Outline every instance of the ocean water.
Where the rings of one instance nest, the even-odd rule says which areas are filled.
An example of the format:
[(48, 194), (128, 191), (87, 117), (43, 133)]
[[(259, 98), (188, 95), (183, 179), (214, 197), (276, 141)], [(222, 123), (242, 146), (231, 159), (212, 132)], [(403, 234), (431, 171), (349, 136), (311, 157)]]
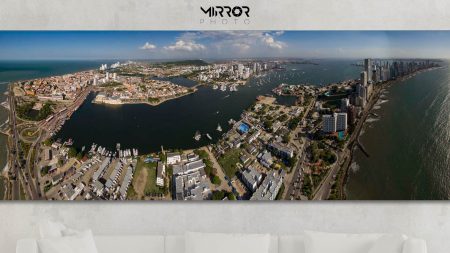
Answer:
[(450, 73), (449, 68), (445, 67), (419, 74), (410, 79), (393, 85), (389, 88), (384, 101), (375, 112), (381, 117), (377, 120), (367, 123), (361, 140), (371, 157), (366, 157), (357, 149), (354, 158), (354, 167), (359, 168), (351, 173), (347, 187), (347, 194), (349, 199), (407, 200), (412, 199), (450, 199)]

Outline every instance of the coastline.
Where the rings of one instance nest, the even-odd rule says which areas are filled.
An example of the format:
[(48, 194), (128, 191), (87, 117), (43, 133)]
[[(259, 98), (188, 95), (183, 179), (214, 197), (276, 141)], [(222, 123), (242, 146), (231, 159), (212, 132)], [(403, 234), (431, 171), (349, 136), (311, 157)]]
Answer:
[(342, 163), (346, 165), (340, 170), (344, 173), (343, 174), (342, 180), (339, 184), (340, 199), (345, 200), (347, 199), (346, 186), (349, 181), (350, 173), (349, 173), (353, 163), (354, 153), (355, 149), (358, 148), (359, 138), (365, 129), (367, 120), (369, 115), (371, 114), (381, 95), (383, 90), (386, 90), (392, 86), (392, 85), (400, 83), (409, 79), (413, 77), (418, 74), (442, 68), (442, 67), (435, 67), (418, 71), (410, 74), (399, 79), (388, 81), (382, 84), (376, 91), (369, 104), (370, 106), (367, 110), (363, 117), (365, 118), (361, 121), (361, 125), (354, 134), (356, 134), (355, 139), (350, 142), (346, 148), (350, 152), (347, 159)]

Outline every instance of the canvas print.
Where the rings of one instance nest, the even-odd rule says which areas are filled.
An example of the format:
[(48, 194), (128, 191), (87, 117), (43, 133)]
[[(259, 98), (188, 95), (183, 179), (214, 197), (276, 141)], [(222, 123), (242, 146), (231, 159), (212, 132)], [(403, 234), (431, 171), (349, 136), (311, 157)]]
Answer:
[(98, 200), (228, 200), (272, 201), (277, 200), (307, 201), (312, 200), (441, 200), (450, 198), (450, 74), (447, 59), (450, 55), (450, 32), (443, 31), (0, 31), (0, 165), (2, 169), (0, 181), (0, 200)]

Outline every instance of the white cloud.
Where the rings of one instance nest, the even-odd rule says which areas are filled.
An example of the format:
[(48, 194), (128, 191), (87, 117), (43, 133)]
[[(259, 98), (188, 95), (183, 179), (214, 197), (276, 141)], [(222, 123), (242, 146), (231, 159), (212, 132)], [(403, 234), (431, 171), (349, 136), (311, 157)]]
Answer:
[(243, 43), (235, 42), (237, 43), (232, 44), (233, 47), (241, 52), (243, 52), (247, 51), (251, 48), (250, 45)]
[(161, 47), (162, 50), (155, 50), (154, 57), (169, 58), (204, 57), (218, 58), (225, 57), (243, 57), (278, 56), (287, 52), (280, 52), (287, 47), (287, 44), (281, 41), (279, 37), (283, 35), (283, 32), (275, 31), (196, 31), (192, 32), (183, 32), (172, 42)]
[(147, 42), (142, 46), (141, 45), (140, 49), (145, 50), (151, 50), (156, 49), (156, 45), (152, 44), (148, 42)]
[(280, 41), (276, 41), (273, 36), (269, 34), (265, 34), (262, 40), (264, 44), (271, 48), (278, 49), (283, 49), (285, 47), (285, 43), (284, 43)]
[(284, 31), (277, 31), (274, 33), (276, 36), (280, 36), (284, 34)]
[(178, 39), (175, 44), (169, 45), (170, 46), (165, 46), (164, 49), (171, 51), (185, 51), (190, 52), (204, 50), (206, 47), (204, 45), (197, 43), (193, 40), (188, 40)]
[(166, 46), (165, 49), (172, 50), (180, 50), (192, 52), (192, 51), (201, 49), (208, 52), (211, 55), (216, 55), (229, 56), (236, 54), (235, 56), (252, 56), (263, 54), (270, 54), (270, 51), (277, 52), (285, 48), (286, 44), (278, 39), (279, 36), (284, 35), (282, 31), (269, 32), (263, 31), (201, 31), (197, 32), (186, 32), (182, 34), (177, 38), (177, 42), (173, 45)]
[(283, 35), (283, 31), (270, 32), (258, 31), (207, 31), (205, 32), (189, 32), (182, 35), (182, 37), (190, 40), (207, 39), (213, 40), (215, 44), (216, 43), (223, 45), (234, 45), (261, 46), (266, 46), (270, 48), (279, 49), (283, 48), (287, 45), (276, 38)]

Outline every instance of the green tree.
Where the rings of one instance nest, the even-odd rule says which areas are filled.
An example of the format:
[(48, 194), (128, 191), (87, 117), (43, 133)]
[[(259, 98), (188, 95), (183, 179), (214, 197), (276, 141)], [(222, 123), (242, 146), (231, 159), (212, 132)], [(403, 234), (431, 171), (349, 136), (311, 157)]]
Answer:
[(42, 175), (43, 176), (47, 175), (49, 171), (51, 168), (50, 166), (44, 166), (41, 171)]
[(43, 144), (46, 146), (51, 146), (53, 142), (51, 138), (48, 139), (43, 142)]
[(272, 126), (273, 128), (273, 122), (269, 120), (265, 120), (263, 124), (264, 124), (264, 128), (269, 132), (272, 132), (273, 131)]
[(234, 194), (230, 192), (224, 191), (226, 190), (223, 190), (219, 191), (213, 191), (212, 195), (212, 199), (215, 200), (222, 200), (226, 197), (230, 200), (236, 200), (236, 198)]
[(225, 192), (223, 191), (213, 191), (212, 194), (212, 200), (223, 200), (225, 196)]
[(286, 121), (288, 117), (286, 114), (282, 114), (282, 115), (278, 117), (278, 120), (282, 122)]
[(230, 200), (236, 200), (236, 196), (231, 192), (227, 192), (227, 198)]
[(221, 183), (221, 182), (220, 178), (216, 175), (215, 175), (211, 178), (211, 182), (216, 185), (220, 185)]
[(288, 158), (286, 161), (286, 165), (290, 167), (293, 167), (297, 161), (297, 157), (295, 155), (291, 158)]
[(291, 121), (290, 119), (288, 123), (288, 127), (290, 130), (294, 130), (298, 125), (300, 121), (300, 118), (299, 117), (296, 117), (292, 118)]
[(36, 119), (38, 120), (42, 120), (46, 118), (51, 114), (52, 114), (51, 103), (48, 102), (44, 104), (44, 105), (39, 111), (38, 115)]
[(290, 136), (288, 132), (287, 134), (283, 135), (282, 140), (284, 143), (289, 143), (290, 141)]
[(68, 156), (71, 157), (69, 158), (76, 157), (78, 152), (77, 151), (74, 147), (70, 147), (68, 152)]

